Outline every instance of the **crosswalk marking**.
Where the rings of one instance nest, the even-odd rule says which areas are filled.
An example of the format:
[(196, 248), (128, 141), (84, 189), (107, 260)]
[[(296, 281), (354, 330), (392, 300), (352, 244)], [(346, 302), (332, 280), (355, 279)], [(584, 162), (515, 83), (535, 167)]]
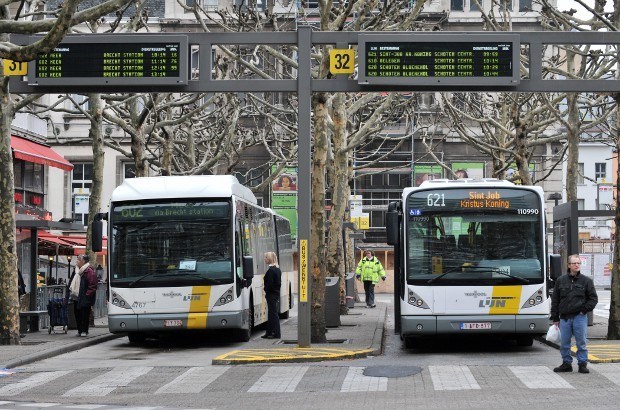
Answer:
[(530, 389), (543, 389), (566, 388), (574, 388), (560, 376), (547, 367), (543, 366), (509, 366), (509, 368), (516, 377)]
[(294, 392), (298, 384), (308, 369), (308, 366), (280, 366), (270, 367), (248, 391), (249, 392), (268, 392), (272, 393), (283, 392)]
[(110, 371), (84, 383), (66, 392), (63, 396), (67, 397), (76, 396), (105, 396), (114, 390), (119, 387), (126, 386), (135, 379), (149, 372), (154, 367), (135, 367), (133, 368), (116, 368)]
[(92, 410), (104, 407), (106, 407), (106, 405), (86, 404), (82, 405), (75, 405), (65, 406), (68, 408), (77, 409), (81, 409)]
[(64, 371), (57, 371), (37, 373), (19, 382), (0, 387), (0, 396), (14, 396), (32, 388), (41, 386), (41, 385), (58, 378), (66, 375), (72, 372), (72, 370), (68, 370)]
[(461, 390), (480, 389), (480, 388), (473, 375), (467, 366), (429, 366), (429, 369), (434, 387), (435, 390)]
[[(487, 389), (497, 386), (498, 377), (504, 382), (527, 389), (574, 389), (582, 386), (574, 386), (570, 375), (553, 373), (552, 366), (494, 366), (491, 373), (484, 371), (485, 366), (444, 365), (428, 367), (417, 379), (405, 378), (398, 382), (392, 380), (394, 391), (404, 385), (428, 382), (424, 388), (439, 391), (459, 391)], [(146, 375), (155, 367), (139, 367), (133, 368), (117, 367), (94, 377), (79, 370), (68, 370), (23, 374), (0, 380), (0, 399), (9, 399), (22, 395), (46, 395), (70, 397), (100, 397), (108, 395), (116, 389), (136, 384), (149, 383), (151, 375)], [(365, 367), (344, 367), (331, 372), (318, 382), (321, 374), (309, 366), (276, 365), (263, 368), (243, 381), (247, 393), (284, 393), (308, 391), (309, 386), (329, 386), (329, 391), (352, 392), (388, 392), (388, 378), (364, 376)], [(204, 394), (213, 384), (217, 390), (216, 381), (226, 379), (226, 374), (230, 374), (231, 366), (206, 366), (202, 367), (178, 368), (165, 381), (160, 377), (155, 377), (156, 383), (152, 388), (153, 394)], [(613, 386), (620, 386), (620, 363), (590, 364), (591, 369), (600, 382)], [(76, 410), (98, 410), (104, 406), (84, 402), (69, 407)], [(0, 407), (14, 404), (10, 401), (0, 401)], [(145, 376), (144, 380), (136, 381), (139, 376)], [(54, 404), (39, 404), (40, 408)], [(119, 391), (124, 395), (128, 391)]]
[(589, 365), (589, 367), (595, 370), (616, 385), (620, 386), (620, 363), (608, 363), (606, 364)]
[(364, 367), (349, 367), (349, 369), (341, 387), (341, 392), (355, 392), (378, 391), (387, 391), (387, 377), (372, 377), (363, 375)]
[(169, 383), (159, 388), (154, 394), (179, 393), (199, 393), (206, 387), (228, 370), (231, 366), (218, 366), (216, 367), (195, 367), (191, 368), (181, 375), (179, 376)]
[(39, 408), (44, 407), (52, 407), (60, 405), (60, 403), (27, 403), (25, 404), (20, 404), (20, 407), (35, 407)]

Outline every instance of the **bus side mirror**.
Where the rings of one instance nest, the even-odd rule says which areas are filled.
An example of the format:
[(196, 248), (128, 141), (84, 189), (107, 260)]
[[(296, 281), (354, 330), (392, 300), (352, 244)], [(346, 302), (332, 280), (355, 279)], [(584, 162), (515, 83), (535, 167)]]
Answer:
[(249, 287), (251, 285), (254, 274), (254, 270), (253, 257), (251, 256), (243, 256), (243, 277), (245, 284), (246, 287)]
[(107, 218), (107, 213), (97, 213), (91, 225), (91, 247), (93, 252), (102, 252), (103, 232), (103, 225), (102, 220)]
[(397, 208), (398, 204), (397, 202), (393, 202), (388, 205), (388, 210), (386, 213), (386, 224), (387, 244), (394, 246), (398, 246), (400, 241), (399, 240), (400, 236), (399, 235), (399, 216)]
[(562, 275), (562, 269), (561, 256), (557, 254), (550, 254), (549, 257), (549, 261), (550, 279), (554, 281)]

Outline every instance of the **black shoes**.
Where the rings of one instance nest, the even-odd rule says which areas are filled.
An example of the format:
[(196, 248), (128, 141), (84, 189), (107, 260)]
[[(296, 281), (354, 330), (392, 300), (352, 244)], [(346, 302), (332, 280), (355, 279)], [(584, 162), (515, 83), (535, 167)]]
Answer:
[(587, 374), (589, 373), (589, 369), (587, 367), (587, 363), (581, 363), (579, 364), (578, 365), (578, 372), (580, 373)]
[[(553, 369), (554, 372), (572, 372), (573, 370), (571, 363), (563, 362), (561, 365)], [(581, 370), (581, 365), (580, 367), (580, 372)]]
[(266, 335), (261, 336), (261, 338), (266, 339), (277, 339), (279, 338), (274, 335), (268, 334), (264, 334)]

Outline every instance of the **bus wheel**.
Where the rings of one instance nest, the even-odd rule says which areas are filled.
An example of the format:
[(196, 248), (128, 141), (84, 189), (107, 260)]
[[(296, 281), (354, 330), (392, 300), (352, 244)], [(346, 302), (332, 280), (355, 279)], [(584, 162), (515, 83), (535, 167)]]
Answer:
[(133, 344), (141, 344), (145, 342), (146, 337), (144, 333), (136, 332), (130, 332), (132, 333), (128, 333), (128, 338), (130, 343)]
[(528, 347), (533, 345), (533, 336), (527, 335), (518, 335), (516, 339), (516, 341), (518, 346)]
[(248, 329), (239, 329), (236, 331), (237, 335), (236, 339), (241, 342), (247, 342), (250, 340), (252, 332), (254, 325), (254, 314), (253, 303), (251, 299), (249, 311), (248, 325)]
[(406, 349), (411, 349), (415, 347), (414, 338), (410, 337), (404, 337), (403, 339), (404, 345)]
[(286, 312), (280, 313), (279, 314), (279, 318), (282, 319), (288, 319), (290, 315), (290, 308), (292, 295), (290, 287), (289, 286), (288, 297), (288, 308)]

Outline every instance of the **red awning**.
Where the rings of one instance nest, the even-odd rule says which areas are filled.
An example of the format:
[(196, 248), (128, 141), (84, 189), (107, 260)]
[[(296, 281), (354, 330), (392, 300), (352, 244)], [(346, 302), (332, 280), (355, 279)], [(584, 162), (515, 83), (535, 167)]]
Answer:
[(64, 158), (49, 147), (17, 136), (11, 136), (11, 147), (13, 151), (14, 158), (21, 159), (27, 161), (59, 168), (66, 171), (73, 171), (73, 165)]
[[(59, 245), (60, 254), (68, 254), (77, 255), (85, 253), (86, 249), (86, 236), (70, 235), (55, 235), (46, 231), (42, 231), (37, 235), (40, 242), (45, 242), (52, 245), (52, 253), (54, 255), (53, 246)], [(103, 237), (103, 247), (102, 254), (107, 254), (107, 238)]]

